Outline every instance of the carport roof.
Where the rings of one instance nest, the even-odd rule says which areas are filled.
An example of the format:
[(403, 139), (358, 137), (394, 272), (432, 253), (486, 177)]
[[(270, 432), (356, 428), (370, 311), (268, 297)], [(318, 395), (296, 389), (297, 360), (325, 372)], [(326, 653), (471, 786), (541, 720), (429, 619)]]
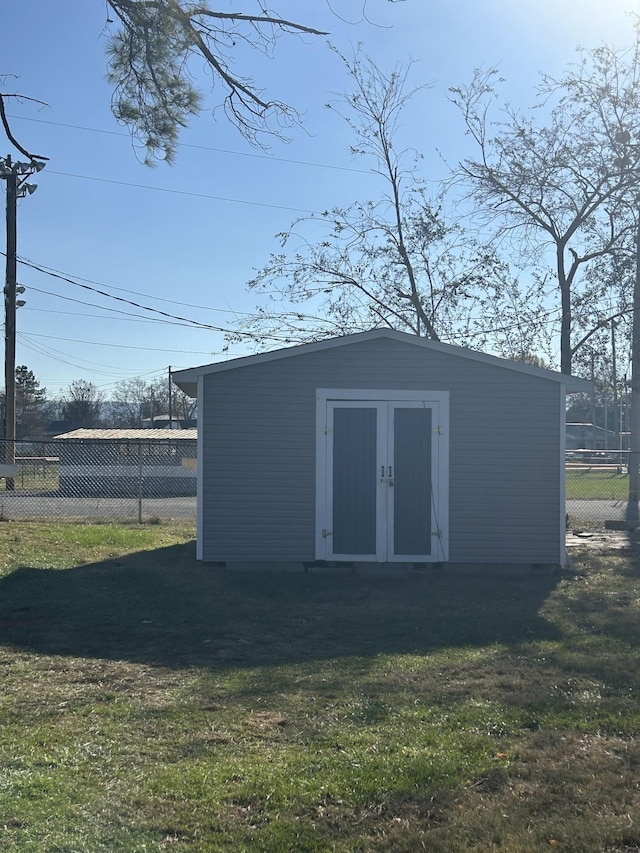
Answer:
[(114, 429), (79, 428), (69, 432), (55, 436), (55, 440), (136, 440), (152, 441), (163, 440), (193, 440), (197, 438), (197, 429), (163, 429), (159, 428), (141, 429), (130, 428)]

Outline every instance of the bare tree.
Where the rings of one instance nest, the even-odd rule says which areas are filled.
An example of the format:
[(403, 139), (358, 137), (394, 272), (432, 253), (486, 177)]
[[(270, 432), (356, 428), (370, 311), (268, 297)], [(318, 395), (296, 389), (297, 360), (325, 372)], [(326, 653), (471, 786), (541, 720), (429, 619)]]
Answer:
[[(344, 118), (353, 135), (352, 154), (366, 158), (380, 179), (381, 191), (377, 201), (355, 201), (352, 205), (297, 220), (288, 231), (278, 235), (285, 251), (272, 255), (267, 265), (249, 283), (249, 287), (268, 295), (270, 305), (262, 308), (237, 330), (244, 336), (252, 332), (261, 344), (304, 341), (380, 326), (396, 328), (437, 340), (443, 332), (449, 337), (461, 335), (478, 291), (486, 292), (492, 282), (497, 293), (506, 271), (505, 265), (456, 225), (446, 223), (442, 196), (432, 197), (416, 171), (417, 152), (400, 146), (400, 127), (404, 108), (418, 90), (407, 88), (409, 66), (399, 64), (389, 73), (383, 71), (368, 58), (358, 53), (352, 62), (344, 59), (354, 90), (328, 106)], [(321, 238), (307, 236), (320, 226)]]
[[(163, 377), (147, 384), (142, 378), (121, 381), (114, 389), (111, 404), (115, 425), (124, 428), (139, 428), (142, 424), (142, 420), (162, 415), (166, 417), (169, 410), (169, 385), (167, 379)], [(193, 419), (194, 401), (173, 385), (172, 392), (172, 412), (179, 420), (188, 420)]]
[(500, 229), (502, 241), (511, 237), (527, 252), (552, 265), (560, 304), (561, 370), (570, 374), (573, 354), (574, 314), (580, 310), (580, 299), (591, 303), (597, 294), (588, 292), (588, 279), (580, 275), (588, 266), (620, 251), (635, 231), (629, 203), (637, 188), (640, 149), (632, 143), (640, 140), (640, 44), (636, 30), (636, 42), (631, 50), (623, 51), (604, 46), (594, 50), (580, 50), (578, 63), (569, 67), (559, 80), (543, 75), (539, 92), (541, 99), (537, 111), (528, 116), (504, 105), (501, 120), (491, 124), (492, 107), (496, 97), (497, 71), (477, 72), (469, 87), (451, 89), (452, 100), (461, 111), (468, 134), (475, 143), (478, 157), (463, 161), (459, 170), (471, 188), (470, 194), (477, 204), (477, 214)]
[(143, 418), (149, 416), (148, 408), (149, 387), (141, 377), (129, 380), (124, 380), (115, 387), (112, 396), (111, 407), (115, 424), (120, 428), (139, 428)]
[(553, 361), (554, 350), (553, 329), (556, 324), (557, 310), (544, 304), (544, 284), (534, 275), (531, 280), (526, 276), (520, 276), (503, 263), (502, 270), (496, 269), (493, 275), (479, 283), (473, 295), (473, 310), (461, 326), (461, 317), (458, 322), (459, 331), (455, 337), (478, 349), (489, 349), (506, 358), (536, 364), (536, 358), (548, 365)]
[(99, 426), (103, 402), (103, 397), (94, 384), (85, 380), (74, 380), (60, 396), (62, 418), (71, 422), (73, 428), (93, 428)]

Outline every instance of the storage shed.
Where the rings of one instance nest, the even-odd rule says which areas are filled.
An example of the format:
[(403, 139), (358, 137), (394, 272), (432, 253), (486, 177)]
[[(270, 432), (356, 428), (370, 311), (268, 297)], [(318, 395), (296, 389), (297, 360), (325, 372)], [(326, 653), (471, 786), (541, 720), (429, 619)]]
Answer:
[(565, 563), (565, 392), (589, 390), (585, 380), (390, 330), (376, 330), (174, 372), (173, 379), (182, 390), (199, 400), (197, 558), (236, 568), (267, 567), (297, 568), (326, 564), (397, 567), (441, 563), (473, 565), (557, 565)]

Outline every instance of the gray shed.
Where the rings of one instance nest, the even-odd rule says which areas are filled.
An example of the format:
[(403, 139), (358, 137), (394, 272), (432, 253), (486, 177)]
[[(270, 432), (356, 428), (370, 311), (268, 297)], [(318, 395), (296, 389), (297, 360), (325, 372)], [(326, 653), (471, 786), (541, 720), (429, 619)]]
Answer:
[(565, 392), (588, 390), (585, 380), (390, 330), (376, 330), (175, 372), (172, 378), (186, 393), (199, 399), (197, 558), (236, 567), (301, 567), (317, 562), (357, 564), (563, 564), (565, 560)]

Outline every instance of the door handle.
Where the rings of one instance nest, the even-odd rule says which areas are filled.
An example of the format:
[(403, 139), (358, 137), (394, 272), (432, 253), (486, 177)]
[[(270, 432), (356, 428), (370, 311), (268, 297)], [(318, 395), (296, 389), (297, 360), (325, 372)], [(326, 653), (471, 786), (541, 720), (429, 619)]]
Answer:
[(392, 466), (388, 466), (388, 475), (385, 476), (385, 466), (381, 464), (381, 470), (380, 481), (388, 483), (391, 487), (393, 484), (393, 479)]

